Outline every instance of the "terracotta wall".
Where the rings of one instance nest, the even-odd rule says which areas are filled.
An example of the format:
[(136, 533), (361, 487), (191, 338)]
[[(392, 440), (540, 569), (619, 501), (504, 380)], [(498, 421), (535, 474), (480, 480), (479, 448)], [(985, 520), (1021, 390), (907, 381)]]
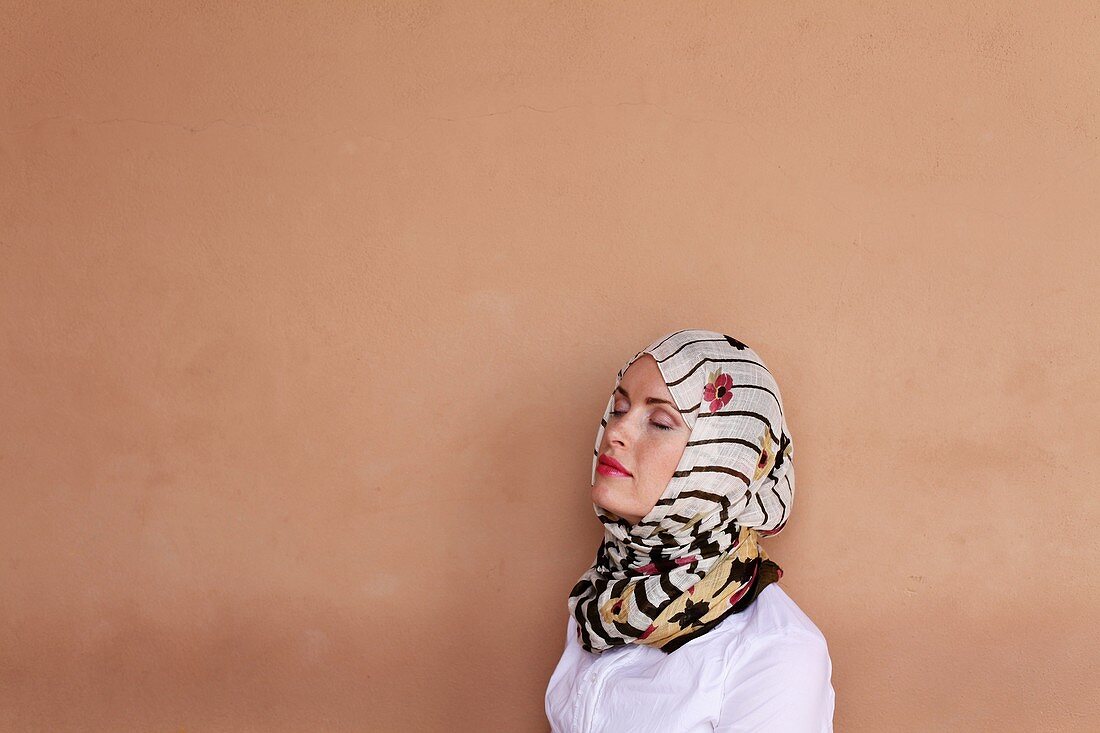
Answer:
[(1095, 3), (715, 3), (3, 3), (0, 46), (0, 731), (546, 731), (542, 695), (564, 640), (566, 593), (591, 559), (601, 532), (587, 498), (592, 440), (617, 368), (656, 335), (687, 326), (725, 331), (756, 347), (778, 376), (795, 441), (799, 483), (792, 521), (768, 549), (786, 570), (782, 584), (824, 632), (832, 648), (838, 731), (1098, 730), (1100, 725), (1097, 455), (1100, 22)]

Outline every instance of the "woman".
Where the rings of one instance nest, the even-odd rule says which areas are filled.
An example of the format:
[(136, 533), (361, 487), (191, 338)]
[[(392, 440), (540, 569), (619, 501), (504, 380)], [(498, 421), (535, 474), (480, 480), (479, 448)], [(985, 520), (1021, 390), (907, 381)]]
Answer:
[(620, 371), (596, 438), (590, 497), (605, 532), (594, 562), (571, 590), (565, 648), (544, 697), (546, 713), (554, 732), (598, 731), (818, 733), (831, 730), (834, 702), (828, 646), (820, 631), (776, 582), (784, 572), (769, 558), (758, 541), (781, 530), (789, 517), (794, 493), (792, 446), (777, 385), (757, 353), (736, 339), (714, 331), (684, 330), (662, 337), (637, 354)]

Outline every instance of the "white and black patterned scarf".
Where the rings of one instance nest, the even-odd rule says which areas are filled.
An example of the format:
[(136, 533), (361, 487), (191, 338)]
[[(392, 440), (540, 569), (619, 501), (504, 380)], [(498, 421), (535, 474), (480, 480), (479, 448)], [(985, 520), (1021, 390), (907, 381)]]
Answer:
[[(795, 489), (792, 445), (777, 384), (756, 352), (730, 336), (708, 330), (682, 330), (661, 338), (633, 356), (617, 374), (616, 388), (630, 364), (646, 353), (653, 356), (691, 434), (671, 480), (652, 510), (635, 525), (593, 504), (605, 531), (595, 561), (571, 590), (567, 606), (579, 624), (579, 639), (586, 650), (595, 652), (630, 643), (648, 644), (669, 653), (713, 628), (722, 618), (747, 608), (766, 585), (779, 579), (783, 571), (767, 557), (758, 540), (781, 531), (790, 513)], [(593, 486), (603, 432), (615, 403), (613, 392), (597, 431), (592, 471)]]

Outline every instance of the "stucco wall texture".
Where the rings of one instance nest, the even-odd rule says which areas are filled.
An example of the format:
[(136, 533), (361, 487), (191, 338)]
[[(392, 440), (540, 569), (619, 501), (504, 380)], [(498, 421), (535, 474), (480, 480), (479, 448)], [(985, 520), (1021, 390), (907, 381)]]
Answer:
[(1095, 3), (586, 3), (334, 3), (2, 3), (0, 57), (0, 731), (547, 731), (542, 694), (564, 642), (567, 591), (590, 562), (602, 532), (588, 499), (592, 442), (618, 367), (657, 335), (688, 326), (724, 331), (755, 347), (778, 376), (794, 438), (798, 483), (792, 521), (767, 547), (786, 572), (781, 584), (823, 631), (832, 649), (837, 731), (1094, 731), (1100, 729), (1098, 541), (1100, 142), (1100, 17)]

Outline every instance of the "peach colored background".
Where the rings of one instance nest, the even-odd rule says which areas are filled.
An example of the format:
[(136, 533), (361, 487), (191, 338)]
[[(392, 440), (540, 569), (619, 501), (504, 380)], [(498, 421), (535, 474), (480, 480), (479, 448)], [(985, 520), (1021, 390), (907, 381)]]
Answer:
[(867, 10), (851, 4), (695, 3), (74, 3), (4, 2), (0, 30), (0, 554), (0, 731), (546, 731), (542, 695), (564, 641), (566, 592), (590, 561), (601, 532), (587, 499), (592, 440), (617, 368), (656, 335), (687, 326), (727, 331), (756, 348), (779, 378), (794, 435), (799, 488), (791, 524), (768, 548), (786, 571), (782, 584), (823, 631), (832, 647), (838, 731), (1096, 730), (1100, 727), (1097, 457), (1100, 23), (1094, 3), (898, 3)]

